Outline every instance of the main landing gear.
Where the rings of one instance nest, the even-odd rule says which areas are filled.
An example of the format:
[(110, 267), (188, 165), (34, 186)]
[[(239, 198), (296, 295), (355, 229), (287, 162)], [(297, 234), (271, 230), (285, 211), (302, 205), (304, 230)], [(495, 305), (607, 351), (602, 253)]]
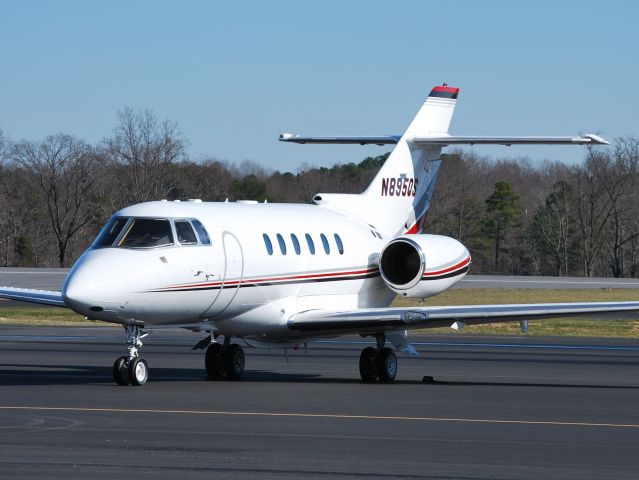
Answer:
[(230, 343), (231, 337), (226, 337), (223, 344), (214, 342), (209, 345), (206, 352), (205, 361), (205, 366), (208, 379), (213, 380), (222, 379), (225, 375), (228, 380), (237, 380), (242, 376), (245, 364), (245, 358), (243, 350), (240, 345)]
[(384, 346), (386, 339), (384, 334), (379, 334), (375, 336), (377, 343), (377, 348), (367, 347), (362, 350), (360, 357), (359, 365), (360, 375), (363, 382), (368, 383), (373, 383), (378, 381), (381, 383), (389, 383), (394, 381), (397, 373), (398, 363), (397, 358), (392, 349)]
[(127, 355), (117, 358), (113, 366), (113, 378), (117, 384), (123, 386), (131, 384), (137, 386), (143, 385), (148, 381), (149, 369), (147, 362), (138, 355), (138, 349), (143, 346), (142, 340), (147, 334), (142, 333), (141, 326), (134, 324), (125, 325)]

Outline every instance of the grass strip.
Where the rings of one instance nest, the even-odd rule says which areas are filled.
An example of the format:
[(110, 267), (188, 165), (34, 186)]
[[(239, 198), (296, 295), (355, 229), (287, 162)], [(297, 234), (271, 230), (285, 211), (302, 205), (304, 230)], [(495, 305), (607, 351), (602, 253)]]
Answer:
[(84, 316), (78, 315), (69, 309), (56, 307), (43, 307), (19, 306), (3, 307), (0, 301), (0, 326), (101, 326), (106, 326), (111, 324), (100, 322), (86, 320)]

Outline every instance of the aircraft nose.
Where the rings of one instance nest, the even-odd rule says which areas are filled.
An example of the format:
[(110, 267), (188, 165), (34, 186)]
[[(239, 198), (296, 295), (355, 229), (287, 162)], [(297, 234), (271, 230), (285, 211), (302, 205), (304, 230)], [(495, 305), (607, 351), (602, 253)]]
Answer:
[[(122, 291), (120, 287), (122, 282), (113, 272), (114, 262), (101, 252), (91, 252), (78, 261), (69, 274), (62, 291), (63, 300), (74, 311), (90, 318), (102, 318), (109, 311), (117, 311), (122, 304), (121, 295)], [(98, 314), (104, 311), (104, 315)]]
[(86, 268), (80, 267), (72, 270), (68, 276), (62, 291), (62, 295), (66, 305), (67, 305), (73, 310), (84, 315), (88, 315), (88, 312), (92, 311), (98, 306), (95, 302), (95, 286), (89, 275), (87, 275)]

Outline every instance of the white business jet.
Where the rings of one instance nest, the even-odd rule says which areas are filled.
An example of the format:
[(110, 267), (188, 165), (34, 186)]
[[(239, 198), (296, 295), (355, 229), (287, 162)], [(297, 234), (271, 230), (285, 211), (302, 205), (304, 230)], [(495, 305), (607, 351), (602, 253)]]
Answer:
[(315, 338), (355, 334), (376, 339), (376, 347), (363, 348), (358, 366), (363, 382), (390, 382), (395, 379), (398, 365), (395, 351), (417, 354), (406, 338), (408, 329), (513, 321), (580, 315), (639, 311), (639, 302), (584, 303), (427, 307), (388, 307), (396, 295), (422, 299), (444, 292), (464, 277), (472, 262), (467, 248), (453, 238), (419, 233), (431, 200), (441, 163), (440, 152), (445, 145), (474, 144), (534, 144), (585, 145), (608, 144), (595, 134), (578, 137), (498, 137), (452, 136), (447, 133), (459, 90), (445, 85), (434, 88), (403, 135), (375, 137), (305, 137), (283, 133), (280, 141), (302, 143), (396, 144), (394, 149), (366, 191), (361, 194), (318, 193), (311, 204), (266, 204), (251, 202), (156, 201), (134, 205), (116, 212), (71, 270), (60, 293), (1, 287), (1, 297), (66, 307), (91, 319), (122, 324), (126, 333), (126, 354), (116, 359), (113, 369), (114, 380), (120, 385), (143, 385), (148, 379), (149, 367), (139, 353), (145, 328), (181, 327), (209, 334), (193, 348), (206, 348), (205, 367), (208, 378), (240, 378), (245, 365), (243, 349), (232, 338), (241, 339), (251, 347), (296, 348)]

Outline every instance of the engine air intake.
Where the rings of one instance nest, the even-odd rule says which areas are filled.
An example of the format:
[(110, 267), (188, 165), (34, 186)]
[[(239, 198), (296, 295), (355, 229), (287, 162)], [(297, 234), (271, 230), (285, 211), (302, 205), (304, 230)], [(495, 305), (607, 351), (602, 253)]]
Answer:
[(388, 287), (396, 293), (409, 298), (426, 298), (441, 293), (462, 279), (468, 270), (470, 263), (470, 255), (466, 247), (455, 239), (439, 235), (425, 234), (413, 234), (393, 238), (380, 253), (379, 266), (381, 276)]
[(412, 242), (401, 239), (390, 243), (383, 251), (380, 261), (380, 270), (387, 281), (392, 284), (400, 286), (406, 285), (421, 277), (424, 266), (424, 260), (423, 255)]

